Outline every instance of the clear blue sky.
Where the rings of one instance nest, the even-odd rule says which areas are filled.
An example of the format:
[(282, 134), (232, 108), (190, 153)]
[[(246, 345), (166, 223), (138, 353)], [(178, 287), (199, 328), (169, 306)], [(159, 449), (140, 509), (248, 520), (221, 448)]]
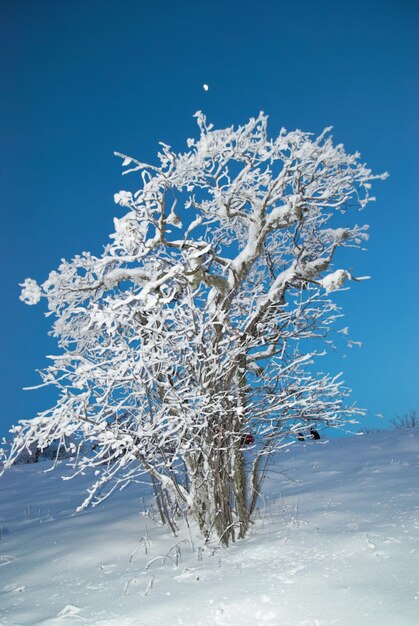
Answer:
[(418, 106), (418, 5), (412, 0), (314, 1), (287, 2), (280, 0), (224, 1), (64, 0), (0, 0), (0, 57), (1, 243), (1, 372), (0, 433), (20, 419), (32, 417), (52, 401), (50, 392), (23, 392), (21, 387), (39, 383), (35, 369), (46, 365), (45, 355), (56, 352), (54, 341), (46, 335), (52, 320), (44, 318), (42, 306), (28, 307), (19, 301), (19, 283), (28, 276), (43, 281), (63, 256), (69, 258), (85, 249), (99, 253), (112, 228), (112, 217), (119, 214), (112, 193), (136, 183), (121, 177), (121, 161), (113, 156), (114, 149), (152, 162), (160, 139), (182, 151), (186, 138), (197, 134), (192, 113), (201, 108), (217, 127), (243, 122), (262, 110), (270, 115), (272, 133), (284, 126), (317, 132), (334, 124), (334, 137), (351, 151), (358, 150), (375, 172), (390, 171), (391, 179), (376, 184), (377, 203), (359, 217), (371, 225), (369, 251), (353, 256), (354, 275), (372, 275), (372, 281), (353, 284), (351, 291), (339, 294), (353, 338), (364, 342), (364, 348), (328, 360), (331, 371), (343, 371), (356, 401), (369, 410), (369, 421), (379, 411), (389, 418), (418, 407), (418, 127), (415, 117)]

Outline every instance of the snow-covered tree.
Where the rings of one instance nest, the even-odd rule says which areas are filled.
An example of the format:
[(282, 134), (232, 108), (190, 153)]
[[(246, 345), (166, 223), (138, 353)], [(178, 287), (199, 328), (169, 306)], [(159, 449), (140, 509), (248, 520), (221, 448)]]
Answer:
[(61, 353), (50, 357), (52, 364), (41, 373), (44, 385), (55, 385), (60, 392), (56, 406), (12, 428), (14, 437), (5, 467), (35, 442), (40, 450), (54, 441), (92, 442), (91, 455), (72, 442), (76, 472), (94, 469), (95, 480), (83, 505), (96, 504), (113, 491), (148, 474), (154, 486), (162, 516), (175, 525), (169, 506), (192, 513), (206, 538), (214, 531), (225, 545), (247, 533), (269, 459), (301, 431), (316, 425), (338, 425), (354, 416), (358, 409), (345, 403), (348, 393), (339, 378), (320, 373), (317, 358), (331, 344), (330, 330), (341, 313), (330, 294), (354, 278), (348, 270), (332, 266), (339, 247), (361, 247), (367, 238), (366, 225), (342, 226), (342, 218), (349, 210), (363, 209), (370, 200), (371, 180), (378, 178), (359, 159), (359, 154), (347, 154), (342, 145), (334, 145), (328, 127), (318, 138), (307, 132), (282, 130), (274, 140), (267, 137), (267, 117), (262, 113), (241, 127), (214, 130), (200, 111), (196, 115), (200, 131), (199, 140), (188, 140), (186, 152), (178, 154), (162, 143), (157, 165), (148, 165), (121, 154), (126, 173), (135, 172), (142, 182), (137, 192), (121, 191), (114, 198), (125, 214), (114, 220), (115, 230), (100, 257), (86, 252), (60, 265), (41, 286), (31, 279), (24, 280), (21, 299), (31, 305), (45, 297)]

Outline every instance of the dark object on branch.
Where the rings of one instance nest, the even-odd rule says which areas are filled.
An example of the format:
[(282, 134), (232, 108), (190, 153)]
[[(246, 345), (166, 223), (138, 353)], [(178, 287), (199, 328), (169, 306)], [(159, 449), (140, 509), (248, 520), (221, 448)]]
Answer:
[(297, 435), (297, 440), (301, 441), (305, 441), (305, 439), (302, 433), (300, 431)]
[(248, 446), (254, 443), (254, 437), (252, 434), (248, 433), (242, 436), (241, 442), (242, 446)]
[(313, 428), (310, 429), (310, 434), (312, 439), (319, 440), (320, 438), (320, 436), (318, 432)]

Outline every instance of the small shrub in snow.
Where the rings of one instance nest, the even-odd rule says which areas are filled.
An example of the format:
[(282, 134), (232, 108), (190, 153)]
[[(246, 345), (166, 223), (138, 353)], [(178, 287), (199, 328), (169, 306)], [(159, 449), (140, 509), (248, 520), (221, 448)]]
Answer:
[(391, 420), (391, 423), (394, 428), (415, 428), (418, 424), (416, 411), (412, 410), (410, 412)]

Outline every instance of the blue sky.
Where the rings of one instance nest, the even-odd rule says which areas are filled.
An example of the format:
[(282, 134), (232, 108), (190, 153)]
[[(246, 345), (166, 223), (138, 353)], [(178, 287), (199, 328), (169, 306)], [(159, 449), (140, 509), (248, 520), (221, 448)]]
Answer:
[(193, 113), (200, 108), (217, 127), (244, 122), (261, 110), (269, 114), (272, 134), (284, 126), (317, 132), (333, 124), (335, 138), (351, 151), (358, 150), (375, 172), (389, 171), (392, 177), (375, 185), (376, 202), (361, 216), (371, 226), (368, 250), (353, 257), (353, 274), (373, 276), (371, 281), (354, 284), (349, 292), (339, 294), (353, 338), (364, 342), (364, 347), (327, 359), (330, 370), (343, 372), (358, 404), (368, 409), (368, 423), (373, 424), (376, 412), (390, 418), (418, 407), (418, 212), (417, 208), (418, 142), (417, 108), (418, 104), (418, 6), (410, 0), (299, 1), (220, 2), (126, 0), (122, 3), (100, 0), (1, 0), (0, 5), (0, 126), (2, 226), (0, 230), (1, 320), (0, 434), (19, 419), (30, 418), (53, 401), (49, 391), (22, 392), (22, 387), (39, 383), (35, 370), (46, 365), (45, 355), (57, 351), (53, 340), (47, 336), (51, 320), (44, 317), (42, 307), (28, 307), (19, 301), (19, 283), (29, 276), (42, 282), (62, 257), (69, 258), (86, 249), (98, 254), (112, 229), (112, 218), (119, 213), (112, 194), (129, 184), (121, 175), (120, 160), (112, 156), (115, 150), (152, 162), (160, 140), (182, 151), (186, 138), (197, 134)]

